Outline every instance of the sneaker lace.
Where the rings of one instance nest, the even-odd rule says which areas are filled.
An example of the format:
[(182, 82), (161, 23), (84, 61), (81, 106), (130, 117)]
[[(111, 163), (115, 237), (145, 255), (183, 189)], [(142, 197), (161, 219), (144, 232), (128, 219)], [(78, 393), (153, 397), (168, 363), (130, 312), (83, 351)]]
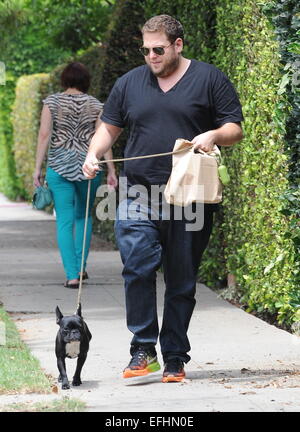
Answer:
[(140, 348), (138, 348), (138, 349), (134, 354), (133, 352), (132, 358), (130, 362), (129, 366), (138, 366), (143, 362), (145, 361), (147, 357), (147, 353), (144, 349)]

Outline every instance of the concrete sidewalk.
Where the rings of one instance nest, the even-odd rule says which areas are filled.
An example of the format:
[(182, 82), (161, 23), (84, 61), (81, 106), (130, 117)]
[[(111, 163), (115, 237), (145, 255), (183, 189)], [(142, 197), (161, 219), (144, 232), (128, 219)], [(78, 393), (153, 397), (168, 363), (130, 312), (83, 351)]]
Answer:
[[(203, 285), (197, 287), (197, 303), (190, 326), (189, 335), (192, 348), (191, 355), (192, 359), (186, 367), (187, 379), (181, 384), (162, 384), (160, 371), (137, 382), (122, 379), (122, 371), (129, 361), (129, 347), (131, 336), (126, 327), (123, 285), (121, 274), (122, 268), (118, 251), (92, 251), (89, 258), (88, 271), (90, 278), (84, 286), (82, 301), (83, 313), (93, 336), (88, 357), (82, 373), (83, 384), (66, 391), (59, 390), (57, 395), (18, 395), (0, 396), (0, 404), (48, 399), (66, 396), (79, 398), (87, 403), (89, 411), (120, 412), (194, 412), (231, 411), (235, 412), (284, 411), (300, 411), (300, 397), (299, 393), (300, 339), (245, 312), (218, 298), (216, 294)], [(46, 372), (56, 378), (58, 374), (54, 349), (55, 336), (58, 328), (55, 319), (55, 308), (57, 304), (65, 315), (75, 313), (77, 291), (63, 288), (65, 278), (55, 240), (55, 221), (53, 217), (33, 210), (26, 204), (13, 204), (0, 196), (0, 258), (1, 284), (0, 299), (15, 320), (23, 338)], [(164, 291), (162, 277), (158, 274), (158, 298), (159, 314), (161, 318)], [(76, 360), (66, 360), (69, 379), (73, 376)]]

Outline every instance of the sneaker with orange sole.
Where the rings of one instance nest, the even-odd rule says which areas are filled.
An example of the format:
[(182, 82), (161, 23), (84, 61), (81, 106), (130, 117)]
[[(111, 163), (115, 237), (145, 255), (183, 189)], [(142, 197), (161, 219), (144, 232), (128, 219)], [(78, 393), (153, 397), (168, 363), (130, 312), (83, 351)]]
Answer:
[(157, 360), (157, 356), (154, 356), (142, 347), (138, 347), (136, 351), (133, 353), (132, 358), (130, 362), (123, 372), (123, 378), (131, 378), (148, 375), (150, 373), (156, 372), (156, 371), (160, 370), (160, 366)]
[(175, 359), (171, 359), (166, 362), (163, 374), (162, 382), (166, 383), (173, 382), (181, 382), (185, 377), (184, 365), (183, 361), (178, 358), (173, 358)]

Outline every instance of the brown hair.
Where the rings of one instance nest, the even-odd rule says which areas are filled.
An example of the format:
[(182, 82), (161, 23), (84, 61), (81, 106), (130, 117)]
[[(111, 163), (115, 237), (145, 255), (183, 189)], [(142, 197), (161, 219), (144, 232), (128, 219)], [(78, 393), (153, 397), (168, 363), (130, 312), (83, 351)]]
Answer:
[(142, 35), (146, 32), (164, 32), (168, 38), (171, 43), (174, 43), (177, 38), (181, 38), (184, 42), (184, 32), (182, 24), (174, 18), (168, 15), (164, 14), (162, 15), (158, 15), (151, 18), (146, 22), (142, 28)]
[(82, 92), (86, 93), (90, 85), (90, 75), (88, 70), (84, 64), (77, 62), (72, 62), (67, 65), (64, 69), (61, 75), (61, 83), (63, 88), (66, 89), (70, 87), (75, 88)]

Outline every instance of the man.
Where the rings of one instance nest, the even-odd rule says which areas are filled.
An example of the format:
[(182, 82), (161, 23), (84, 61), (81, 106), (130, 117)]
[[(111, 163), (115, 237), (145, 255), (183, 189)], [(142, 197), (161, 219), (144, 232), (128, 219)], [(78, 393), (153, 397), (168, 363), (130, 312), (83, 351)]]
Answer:
[[(142, 28), (143, 42), (141, 50), (147, 64), (134, 69), (117, 80), (105, 105), (102, 117), (103, 122), (93, 138), (83, 169), (87, 178), (93, 178), (97, 170), (96, 162), (112, 145), (126, 125), (129, 129), (129, 135), (125, 149), (125, 158), (171, 151), (177, 138), (184, 138), (193, 142), (195, 150), (211, 151), (214, 145), (229, 146), (242, 139), (242, 131), (240, 123), (243, 119), (240, 103), (232, 85), (224, 74), (214, 66), (182, 57), (184, 38), (182, 25), (168, 14), (152, 17)], [(115, 227), (117, 240), (124, 266), (123, 274), (125, 285), (127, 324), (133, 335), (130, 351), (132, 358), (122, 374), (124, 378), (146, 375), (160, 369), (155, 346), (159, 335), (164, 365), (163, 382), (180, 382), (185, 376), (184, 366), (190, 359), (188, 352), (190, 348), (187, 331), (195, 304), (195, 292), (197, 272), (201, 257), (207, 245), (212, 227), (214, 205), (205, 204), (203, 229), (196, 231), (187, 231), (185, 218), (176, 219), (172, 205), (169, 220), (164, 220), (158, 205), (159, 218), (151, 218), (150, 199), (142, 219), (131, 217), (128, 210), (133, 201), (130, 197), (120, 203)], [(143, 185), (149, 191), (153, 185), (163, 185), (167, 183), (172, 167), (172, 157), (167, 156), (125, 162), (123, 172), (129, 186)], [(162, 327), (159, 334), (156, 304), (156, 272), (162, 264), (166, 286)]]

